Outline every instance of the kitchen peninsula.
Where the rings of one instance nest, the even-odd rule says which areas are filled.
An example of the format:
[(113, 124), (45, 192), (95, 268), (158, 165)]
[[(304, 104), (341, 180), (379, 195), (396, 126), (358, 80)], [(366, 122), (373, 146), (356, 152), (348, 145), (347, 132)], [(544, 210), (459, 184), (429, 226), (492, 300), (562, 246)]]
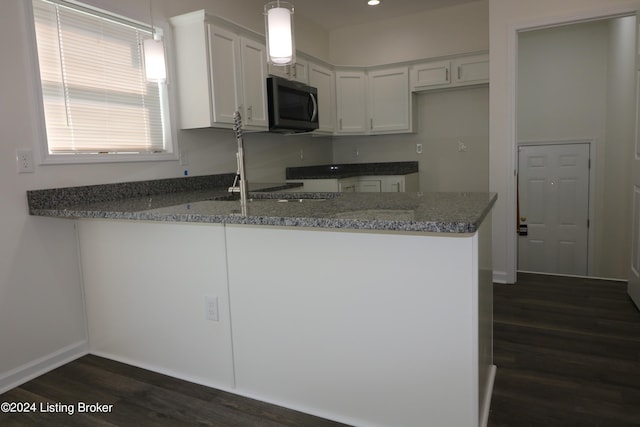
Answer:
[(230, 200), (226, 188), (231, 175), (33, 191), (28, 194), (31, 215), (76, 219), (82, 267), (90, 349), (92, 353), (356, 426), (485, 426), (495, 371), (492, 360), (491, 209), (497, 196), (487, 193), (310, 193), (251, 192), (247, 216), (239, 215), (239, 201)]

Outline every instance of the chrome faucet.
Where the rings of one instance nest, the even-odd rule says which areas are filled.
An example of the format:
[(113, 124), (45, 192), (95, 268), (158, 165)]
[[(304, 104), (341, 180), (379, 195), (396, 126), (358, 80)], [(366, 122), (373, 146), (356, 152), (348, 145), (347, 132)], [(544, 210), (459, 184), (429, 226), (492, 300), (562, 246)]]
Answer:
[(234, 123), (233, 127), (238, 145), (238, 150), (236, 154), (237, 162), (237, 172), (232, 186), (227, 190), (230, 192), (240, 192), (241, 214), (245, 217), (247, 214), (248, 184), (246, 179), (245, 168), (244, 154), (243, 139), (241, 125), (241, 116), (239, 111), (234, 112)]

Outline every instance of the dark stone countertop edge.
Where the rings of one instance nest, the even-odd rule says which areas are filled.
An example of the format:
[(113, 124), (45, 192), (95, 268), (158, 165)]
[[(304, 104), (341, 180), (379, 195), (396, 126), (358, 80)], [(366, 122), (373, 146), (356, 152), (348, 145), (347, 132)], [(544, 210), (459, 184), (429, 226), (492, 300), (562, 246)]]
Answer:
[[(238, 194), (231, 194), (226, 190), (233, 182), (235, 173), (217, 175), (74, 187), (27, 191), (30, 215), (64, 218), (84, 218), (237, 224), (360, 230), (384, 230), (402, 232), (465, 233), (475, 233), (495, 202), (497, 195), (483, 192), (473, 203), (472, 212), (461, 219), (450, 206), (442, 213), (416, 220), (363, 218), (347, 219), (333, 217), (330, 212), (324, 217), (309, 215), (300, 216), (286, 209), (277, 209), (270, 213), (257, 213), (241, 216), (232, 211), (220, 212), (182, 212), (169, 209), (176, 206), (203, 201), (228, 201), (236, 199)], [(375, 209), (377, 205), (371, 205), (365, 193), (355, 196), (343, 193), (280, 193), (276, 191), (293, 187), (300, 184), (257, 184), (249, 196), (257, 199), (306, 198), (343, 198), (353, 205), (352, 210)], [(395, 194), (400, 204), (411, 197), (409, 193)], [(456, 207), (467, 209), (465, 198), (461, 197)], [(386, 209), (395, 209), (393, 204)], [(390, 194), (382, 199), (389, 200)]]
[(398, 175), (402, 175), (418, 173), (420, 164), (416, 161), (405, 161), (403, 162), (365, 163), (335, 164), (319, 165), (313, 166), (291, 167), (286, 168), (286, 179), (338, 179), (361, 176)]
[(475, 233), (493, 205), (492, 201), (487, 209), (477, 220), (472, 222), (424, 221), (368, 220), (295, 217), (267, 216), (242, 216), (237, 214), (223, 215), (197, 214), (171, 214), (144, 212), (122, 212), (36, 209), (29, 214), (36, 216), (41, 216), (74, 219), (96, 219), (177, 222), (241, 225), (253, 225), (283, 227), (295, 227), (317, 229), (333, 229), (357, 231), (390, 231), (408, 233), (470, 234)]
[(278, 215), (253, 215), (243, 216), (235, 213), (231, 214), (206, 214), (196, 213), (192, 214), (151, 211), (102, 210), (77, 208), (61, 209), (34, 209), (30, 210), (30, 215), (75, 219), (137, 220), (167, 222), (211, 223), (241, 225), (254, 225), (284, 227), (292, 227), (362, 231), (391, 231), (401, 233), (408, 233), (417, 232), (421, 233), (460, 234), (470, 234), (476, 232), (492, 208), (497, 198), (497, 194), (492, 194), (490, 199), (484, 204), (484, 208), (471, 220), (453, 220), (449, 221), (441, 220), (426, 221), (412, 220), (349, 219), (327, 217), (327, 218), (286, 216)]

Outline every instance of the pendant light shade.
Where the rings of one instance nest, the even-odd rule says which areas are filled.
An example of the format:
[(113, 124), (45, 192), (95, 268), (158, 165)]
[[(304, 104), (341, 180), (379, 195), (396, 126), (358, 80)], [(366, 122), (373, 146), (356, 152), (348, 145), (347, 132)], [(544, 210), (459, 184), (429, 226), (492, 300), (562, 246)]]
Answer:
[(278, 0), (266, 4), (264, 8), (265, 18), (268, 62), (274, 65), (281, 66), (290, 65), (295, 63), (295, 49), (293, 23), (293, 17), (294, 9), (293, 5), (285, 1)]
[(147, 39), (143, 41), (144, 57), (144, 61), (146, 78), (148, 82), (165, 82), (167, 75), (166, 71), (165, 52), (163, 40), (159, 39)]

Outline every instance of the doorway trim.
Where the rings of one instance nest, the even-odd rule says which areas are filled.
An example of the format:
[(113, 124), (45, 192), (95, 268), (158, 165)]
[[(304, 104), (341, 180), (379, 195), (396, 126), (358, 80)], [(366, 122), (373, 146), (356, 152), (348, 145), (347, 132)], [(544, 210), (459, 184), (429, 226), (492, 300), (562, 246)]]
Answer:
[(517, 89), (518, 33), (527, 31), (585, 22), (636, 15), (640, 6), (636, 5), (620, 6), (620, 4), (595, 10), (577, 12), (571, 15), (566, 14), (536, 18), (524, 21), (512, 22), (508, 24), (506, 71), (507, 94), (508, 102), (507, 107), (508, 163), (505, 178), (507, 183), (506, 188), (506, 207), (507, 211), (506, 224), (506, 233), (507, 255), (505, 272), (494, 272), (494, 281), (500, 283), (516, 283), (517, 273), (517, 240), (518, 236), (516, 232), (517, 220), (516, 216), (517, 208), (516, 196), (517, 180)]
[[(516, 153), (516, 168), (519, 174), (519, 151), (517, 148), (524, 146), (559, 145), (580, 144), (589, 144), (589, 154), (590, 162), (588, 172), (589, 176), (588, 207), (588, 218), (589, 222), (587, 242), (587, 276), (593, 276), (594, 256), (593, 243), (595, 239), (597, 228), (593, 224), (598, 224), (595, 203), (596, 174), (597, 174), (596, 139), (581, 139), (561, 139), (539, 140), (523, 140), (517, 142)], [(516, 268), (517, 272), (517, 262), (519, 254), (516, 252)], [(519, 184), (516, 176), (516, 180), (515, 184), (517, 189)], [(518, 250), (518, 246), (516, 243), (516, 251)]]

